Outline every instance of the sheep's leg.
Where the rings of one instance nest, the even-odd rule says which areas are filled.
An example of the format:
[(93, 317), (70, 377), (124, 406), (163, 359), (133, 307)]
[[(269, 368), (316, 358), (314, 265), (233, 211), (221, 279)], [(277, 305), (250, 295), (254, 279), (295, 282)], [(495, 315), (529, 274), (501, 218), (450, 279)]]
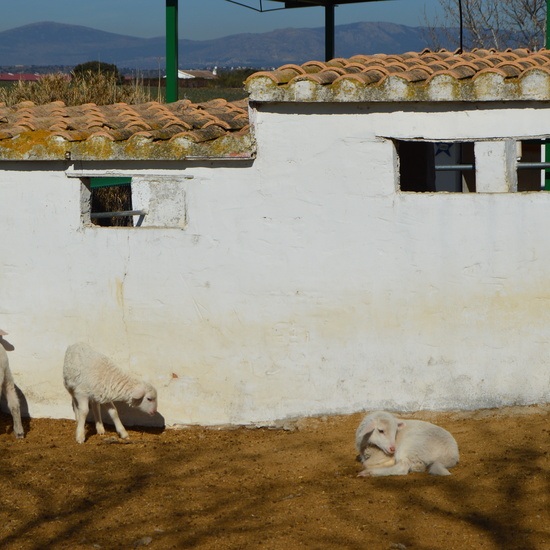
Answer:
[(379, 467), (370, 469), (366, 469), (359, 473), (358, 476), (365, 477), (373, 476), (375, 477), (382, 476), (403, 475), (407, 475), (410, 470), (410, 464), (408, 460), (403, 460), (396, 462), (393, 466), (385, 467)]
[(117, 432), (121, 438), (126, 439), (130, 436), (125, 429), (120, 419), (116, 408), (114, 403), (110, 402), (105, 405), (108, 413), (112, 420), (115, 426)]
[(394, 457), (388, 457), (388, 458), (382, 462), (374, 463), (370, 463), (369, 465), (368, 461), (363, 464), (364, 468), (366, 469), (370, 469), (384, 467), (389, 467), (395, 465), (396, 462)]
[(435, 462), (430, 465), (429, 469), (428, 469), (430, 474), (435, 475), (449, 476), (451, 474), (445, 467), (442, 463), (438, 462)]
[(89, 410), (89, 399), (87, 395), (75, 395), (73, 403), (77, 423), (76, 432), (76, 441), (79, 443), (83, 443), (85, 440), (85, 424), (86, 420)]
[(7, 404), (13, 419), (13, 427), (16, 438), (20, 439), (24, 438), (24, 431), (21, 418), (20, 403), (17, 394), (15, 386), (11, 380), (7, 380), (5, 386), (5, 393), (7, 401)]
[(94, 400), (93, 399), (91, 403), (96, 429), (96, 433), (99, 435), (105, 435), (105, 430), (102, 419), (101, 412), (101, 408), (99, 403)]
[(78, 422), (79, 417), (78, 406), (77, 402), (73, 394), (71, 392), (72, 405), (73, 411), (75, 415), (75, 420)]
[(394, 466), (396, 462), (394, 457), (391, 457), (383, 462), (371, 464), (367, 462), (363, 463), (364, 468), (358, 475), (358, 477), (368, 477), (374, 475), (372, 472), (377, 469), (386, 468)]

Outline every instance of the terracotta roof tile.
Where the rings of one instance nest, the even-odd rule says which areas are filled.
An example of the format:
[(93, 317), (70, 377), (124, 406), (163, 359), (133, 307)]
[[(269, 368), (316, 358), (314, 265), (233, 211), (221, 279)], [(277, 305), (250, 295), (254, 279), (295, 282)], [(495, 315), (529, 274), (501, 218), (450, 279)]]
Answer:
[(59, 137), (69, 142), (77, 142), (85, 140), (90, 137), (92, 133), (88, 131), (75, 131), (71, 130), (67, 131), (63, 130), (55, 130), (51, 132), (51, 137)]
[[(448, 69), (441, 71), (442, 73), (446, 73), (452, 76), (458, 80), (473, 77), (479, 70), (479, 68), (472, 64), (467, 62), (462, 63), (458, 63), (453, 65)], [(433, 73), (436, 74), (436, 72)]]
[(496, 66), (496, 69), (500, 69), (505, 73), (508, 78), (513, 77), (519, 77), (525, 69), (518, 64), (510, 61), (505, 61)]
[(25, 127), (19, 126), (12, 126), (14, 127), (4, 129), (0, 129), (0, 139), (10, 139), (22, 133), (27, 132), (28, 132), (29, 129)]
[[(249, 130), (248, 99), (232, 103), (221, 99), (195, 104), (187, 100), (166, 104), (155, 102), (133, 105), (122, 103), (106, 106), (98, 106), (92, 103), (69, 107), (59, 101), (40, 106), (26, 100), (11, 108), (0, 102), (0, 160), (22, 159), (81, 160), (216, 158), (252, 158), (255, 150), (254, 139)], [(284, 65), (273, 71), (258, 72), (248, 78), (245, 84), (253, 101), (359, 102), (426, 101), (465, 101), (550, 100), (550, 50), (531, 51), (524, 49), (500, 51), (479, 49), (469, 52), (431, 51), (409, 52), (399, 55), (356, 55), (349, 59), (337, 58), (327, 62), (309, 61), (301, 65)]]
[[(247, 131), (249, 127), (247, 100), (230, 103), (222, 99), (196, 104), (186, 100), (168, 104), (153, 102), (136, 105), (121, 103), (105, 106), (90, 104), (67, 106), (61, 102), (39, 105), (26, 101), (9, 108), (0, 102), (0, 159), (42, 159), (63, 160), (69, 153), (72, 159), (115, 159), (122, 158), (145, 159), (179, 159), (189, 157), (224, 158), (249, 158), (255, 154), (252, 136)], [(290, 67), (284, 70), (295, 75), (303, 71), (299, 68)], [(103, 140), (103, 147), (91, 146), (89, 140)]]
[[(509, 49), (504, 51), (478, 49), (463, 53), (444, 51), (409, 52), (399, 55), (357, 55), (347, 60), (339, 58), (324, 63), (310, 61), (300, 66), (303, 72), (299, 75), (296, 67), (291, 71), (281, 68), (271, 72), (256, 73), (246, 80), (245, 85), (253, 101), (355, 102), (360, 101), (480, 101), (503, 100), (550, 100), (550, 79), (547, 72), (550, 68), (550, 50), (542, 50), (535, 52), (525, 49)], [(339, 76), (334, 78), (334, 71), (338, 71)], [(531, 71), (543, 69), (536, 73)]]
[(355, 73), (350, 75), (345, 75), (341, 76), (338, 80), (347, 79), (352, 80), (356, 80), (365, 84), (369, 84), (376, 83), (380, 81), (386, 77), (389, 73), (386, 69), (375, 67), (377, 68), (370, 68), (367, 70), (359, 73)]
[(325, 69), (325, 64), (319, 61), (310, 61), (302, 65), (305, 71), (309, 74), (315, 73), (321, 71)]
[(345, 71), (332, 67), (329, 69), (323, 71), (319, 73), (302, 75), (298, 76), (294, 79), (296, 82), (306, 80), (311, 80), (317, 82), (321, 84), (329, 84), (333, 82), (341, 76), (345, 74)]
[(414, 66), (401, 74), (399, 76), (405, 79), (410, 82), (426, 81), (433, 72), (427, 67)]
[(481, 58), (476, 58), (478, 59), (473, 59), (469, 61), (470, 64), (480, 70), (484, 68), (488, 68), (492, 65), (487, 61)]

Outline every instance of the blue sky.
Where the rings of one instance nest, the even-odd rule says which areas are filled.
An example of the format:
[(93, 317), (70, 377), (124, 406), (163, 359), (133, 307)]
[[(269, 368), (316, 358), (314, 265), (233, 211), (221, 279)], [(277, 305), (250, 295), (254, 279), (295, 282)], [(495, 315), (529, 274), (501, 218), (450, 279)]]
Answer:
[[(0, 0), (1, 13), (0, 26), (1, 31), (36, 22), (49, 21), (86, 26), (111, 32), (143, 37), (162, 36), (165, 31), (165, 0)], [(322, 27), (324, 23), (324, 9), (317, 7), (260, 13), (220, 0), (179, 0), (179, 30), (180, 38), (203, 40), (247, 32), (264, 32), (285, 27)], [(387, 0), (337, 6), (336, 11), (336, 25), (364, 21), (386, 21), (413, 26), (424, 25), (424, 12), (433, 13), (439, 10), (439, 0)], [(280, 3), (263, 0), (264, 8), (279, 7)], [(238, 0), (242, 3), (258, 7), (260, 0)]]

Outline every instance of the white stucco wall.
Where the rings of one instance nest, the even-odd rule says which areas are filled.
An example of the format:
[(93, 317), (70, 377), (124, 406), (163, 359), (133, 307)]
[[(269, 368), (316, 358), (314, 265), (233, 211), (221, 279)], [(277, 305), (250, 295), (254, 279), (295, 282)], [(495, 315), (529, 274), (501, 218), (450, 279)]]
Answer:
[[(121, 174), (133, 174), (134, 207), (149, 209), (149, 225), (139, 228), (82, 227), (79, 178), (67, 177), (64, 164), (0, 162), (0, 327), (9, 332), (7, 339), (15, 348), (9, 355), (15, 378), (25, 397), (31, 416), (73, 417), (61, 373), (66, 346), (82, 339), (157, 386), (160, 413), (167, 424), (270, 423), (291, 416), (352, 412), (377, 407), (403, 411), (420, 409), (468, 409), (550, 401), (550, 193), (399, 193), (397, 177), (398, 155), (390, 138), (448, 140), (541, 136), (550, 127), (550, 110), (498, 105), (486, 109), (439, 111), (401, 105), (393, 112), (386, 106), (263, 106), (254, 114), (258, 153), (256, 161), (177, 163), (141, 167), (120, 163)], [(101, 176), (102, 164), (71, 165), (69, 175), (98, 171)], [(510, 173), (506, 158), (494, 164), (504, 174)], [(496, 159), (511, 147), (495, 146)], [(141, 424), (149, 419), (132, 417)]]

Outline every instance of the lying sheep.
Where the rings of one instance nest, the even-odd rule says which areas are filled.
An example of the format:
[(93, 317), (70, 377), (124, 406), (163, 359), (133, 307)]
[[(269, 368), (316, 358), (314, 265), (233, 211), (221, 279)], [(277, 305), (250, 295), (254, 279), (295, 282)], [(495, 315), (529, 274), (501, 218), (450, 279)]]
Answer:
[[(7, 404), (13, 419), (13, 427), (16, 438), (20, 439), (24, 438), (24, 430), (22, 425), (19, 399), (15, 387), (14, 381), (9, 366), (8, 356), (5, 349), (0, 342), (0, 391), (6, 396)], [(0, 329), (0, 341), (2, 336), (7, 334), (6, 332)]]
[(118, 368), (110, 359), (94, 350), (88, 345), (84, 343), (77, 343), (68, 347), (65, 356), (63, 371), (64, 385), (71, 395), (77, 424), (76, 431), (76, 441), (82, 444), (85, 440), (85, 423), (89, 409), (91, 403), (97, 433), (103, 435), (105, 431), (101, 416), (100, 404), (104, 405), (115, 426), (117, 432), (121, 438), (125, 439), (129, 437), (119, 417), (114, 401), (124, 402), (153, 416), (157, 410), (157, 392), (153, 386), (128, 375)]
[(430, 474), (441, 475), (451, 475), (447, 469), (456, 465), (459, 460), (458, 446), (452, 435), (443, 428), (424, 421), (399, 419), (387, 412), (377, 411), (365, 417), (356, 431), (356, 448), (359, 454), (358, 460), (362, 462), (364, 469), (358, 476), (374, 476), (407, 475), (410, 471), (421, 472), (428, 470)]

